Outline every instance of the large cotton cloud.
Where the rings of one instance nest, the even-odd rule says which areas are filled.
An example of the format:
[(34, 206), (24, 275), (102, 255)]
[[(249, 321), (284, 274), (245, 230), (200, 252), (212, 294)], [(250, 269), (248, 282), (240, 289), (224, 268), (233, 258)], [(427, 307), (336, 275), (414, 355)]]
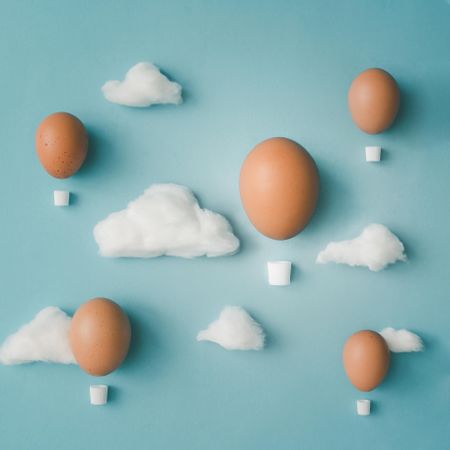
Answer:
[(140, 62), (131, 68), (127, 73), (123, 81), (115, 80), (107, 81), (102, 87), (102, 91), (106, 99), (111, 102), (134, 107), (147, 107), (154, 104), (180, 104), (182, 101), (181, 92), (182, 88), (178, 83), (170, 81), (167, 77), (160, 72), (159, 68), (151, 63), (145, 62)]
[(406, 261), (407, 258), (404, 252), (404, 246), (400, 240), (385, 226), (380, 224), (371, 224), (365, 228), (359, 236), (353, 239), (329, 243), (325, 249), (319, 253), (316, 262), (321, 264), (332, 262), (354, 266), (366, 266), (372, 271), (379, 271), (383, 269), (388, 265), (400, 261)]
[(383, 329), (380, 333), (386, 341), (391, 352), (399, 353), (404, 352), (416, 352), (423, 351), (424, 347), (422, 340), (419, 336), (406, 329), (401, 329), (397, 330), (391, 327)]
[(68, 364), (76, 364), (74, 356), (72, 352), (69, 340), (69, 334), (71, 319), (68, 315), (59, 308), (51, 306), (44, 309), (39, 312), (32, 321), (23, 326), (15, 333), (9, 336), (4, 342), (0, 348), (0, 363), (7, 365), (12, 365), (28, 363), (38, 361)]
[(260, 350), (264, 347), (265, 335), (262, 328), (243, 308), (236, 306), (228, 306), (223, 309), (218, 319), (210, 324), (207, 329), (199, 332), (197, 336), (197, 341), (210, 341), (218, 344), (228, 350)]
[(206, 209), (201, 209), (196, 198), (187, 187), (174, 184), (156, 184), (149, 187), (140, 197), (129, 203), (126, 209), (111, 214), (94, 227), (94, 237), (99, 247), (100, 255), (108, 257), (132, 257), (149, 258), (164, 255), (190, 258), (205, 255), (211, 257), (233, 254), (239, 249), (239, 241), (234, 234), (229, 223), (223, 216)]

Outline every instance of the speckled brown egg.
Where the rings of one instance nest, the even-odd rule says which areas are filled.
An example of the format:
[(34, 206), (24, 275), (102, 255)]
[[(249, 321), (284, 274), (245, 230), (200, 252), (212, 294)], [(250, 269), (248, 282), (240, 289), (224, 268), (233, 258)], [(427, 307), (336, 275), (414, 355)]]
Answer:
[(389, 73), (384, 70), (376, 68), (372, 68), (361, 73), (353, 82), (350, 88), (348, 98), (349, 106), (353, 120), (360, 129), (370, 134), (377, 134), (382, 132), (390, 127), (396, 118), (399, 109), (400, 101), (400, 92), (397, 84), (395, 80)]
[(64, 112), (59, 112), (46, 117), (39, 126), (36, 133), (36, 148), (41, 163), (47, 172), (52, 176), (58, 178), (67, 178), (73, 175), (80, 169), (86, 158), (88, 147), (88, 134), (82, 122), (76, 117), (71, 114)]
[(240, 191), (242, 203), (249, 218), (257, 230), (269, 238), (280, 240), (291, 238), (303, 230), (309, 222), (315, 210), (319, 194), (319, 175), (315, 162), (307, 151), (297, 143), (287, 138), (278, 137), (265, 140), (256, 146), (249, 154), (243, 164), (240, 175)]
[(128, 317), (117, 303), (105, 298), (94, 298), (81, 306), (76, 312), (72, 320), (70, 332), (70, 343), (75, 357), (81, 368), (91, 375), (100, 376), (106, 375), (119, 367), (127, 356), (131, 338), (131, 329)]
[(380, 334), (374, 331), (368, 330), (362, 330), (352, 335), (347, 341), (344, 348), (343, 357), (344, 366), (348, 377), (353, 385), (358, 389), (366, 392), (375, 389), (384, 379), (388, 371), (390, 363), (390, 352), (386, 342)]

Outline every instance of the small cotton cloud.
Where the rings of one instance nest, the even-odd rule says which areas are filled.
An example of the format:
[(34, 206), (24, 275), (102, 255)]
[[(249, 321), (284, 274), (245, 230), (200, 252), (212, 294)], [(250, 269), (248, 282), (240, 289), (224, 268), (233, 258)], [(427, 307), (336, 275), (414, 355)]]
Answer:
[(150, 258), (164, 255), (191, 258), (205, 255), (210, 257), (214, 257), (233, 254), (239, 250), (239, 241), (235, 235), (229, 222), (221, 215), (200, 207), (197, 200), (191, 191), (186, 187), (174, 184), (153, 184), (140, 197), (129, 203), (126, 209), (111, 214), (95, 226), (94, 235), (101, 255), (107, 257), (129, 257)]
[(353, 239), (329, 243), (325, 249), (319, 253), (316, 262), (323, 264), (330, 262), (345, 264), (352, 266), (366, 266), (372, 271), (379, 271), (383, 269), (388, 265), (400, 261), (406, 261), (407, 259), (402, 242), (385, 226), (380, 224), (371, 224), (365, 228), (359, 236)]
[(260, 350), (264, 347), (265, 335), (261, 326), (242, 308), (238, 306), (227, 306), (221, 312), (219, 318), (210, 324), (207, 329), (199, 332), (197, 336), (197, 341), (208, 341), (216, 343), (228, 350)]
[(424, 350), (424, 345), (422, 339), (417, 335), (405, 329), (401, 329), (397, 330), (391, 327), (383, 329), (380, 333), (386, 341), (391, 352), (399, 353), (404, 352), (418, 352)]
[(178, 104), (182, 103), (181, 92), (182, 88), (178, 83), (170, 81), (167, 77), (160, 72), (160, 69), (151, 63), (145, 62), (140, 62), (131, 68), (127, 73), (123, 81), (115, 80), (107, 81), (102, 87), (102, 91), (106, 99), (110, 102), (133, 107), (147, 107), (156, 104)]
[(37, 361), (49, 362), (67, 364), (77, 364), (72, 352), (69, 339), (69, 333), (71, 322), (71, 318), (63, 311), (57, 307), (52, 306), (43, 309), (38, 313), (32, 321), (23, 326), (15, 333), (6, 338), (0, 349), (0, 363), (7, 365), (13, 365), (29, 363)]

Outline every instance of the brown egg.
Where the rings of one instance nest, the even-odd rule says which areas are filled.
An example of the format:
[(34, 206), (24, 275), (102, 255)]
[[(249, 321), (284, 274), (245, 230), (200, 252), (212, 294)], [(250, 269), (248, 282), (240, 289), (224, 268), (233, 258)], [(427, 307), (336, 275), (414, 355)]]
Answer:
[(386, 342), (380, 334), (374, 331), (367, 330), (363, 330), (352, 335), (347, 341), (344, 348), (343, 359), (346, 372), (352, 384), (358, 389), (366, 392), (375, 389), (383, 380), (388, 372), (390, 361), (390, 352)]
[(41, 163), (47, 172), (52, 176), (58, 178), (67, 178), (75, 174), (81, 167), (86, 158), (88, 146), (88, 137), (87, 132), (82, 122), (76, 117), (68, 113), (63, 112), (59, 112), (46, 117), (39, 126), (36, 133), (36, 146), (38, 155)]
[(350, 88), (348, 98), (349, 106), (354, 122), (359, 128), (367, 133), (372, 134), (380, 133), (390, 127), (396, 117), (399, 108), (400, 100), (400, 92), (397, 84), (394, 78), (387, 72), (381, 69), (373, 68), (362, 72), (353, 82)]
[(306, 150), (294, 141), (286, 138), (271, 138), (260, 143), (249, 153), (242, 167), (240, 175), (240, 193), (244, 208), (249, 218), (258, 231), (270, 238), (280, 240), (291, 238), (304, 229), (310, 220), (315, 210), (319, 192), (319, 175), (315, 162)]
[(70, 332), (70, 341), (73, 353), (81, 368), (91, 375), (100, 376), (106, 375), (119, 367), (127, 355), (131, 337), (131, 330), (129, 321), (127, 316), (118, 304), (106, 298), (94, 298), (81, 306), (76, 312), (72, 320)]

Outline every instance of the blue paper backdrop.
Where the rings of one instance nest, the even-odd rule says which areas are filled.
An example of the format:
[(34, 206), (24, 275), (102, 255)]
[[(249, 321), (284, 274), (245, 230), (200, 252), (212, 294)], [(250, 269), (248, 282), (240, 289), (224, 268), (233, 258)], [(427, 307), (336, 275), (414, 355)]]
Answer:
[[(75, 367), (40, 364), (0, 368), (0, 446), (1, 450), (106, 449), (280, 449), (448, 449), (450, 410), (449, 184), (450, 162), (450, 4), (444, 0), (312, 1), (58, 1), (2, 1), (0, 20), (1, 138), (0, 165), (2, 225), (0, 261), (1, 287), (0, 339), (6, 337), (47, 305), (57, 305), (71, 313), (84, 301), (95, 296), (109, 296), (123, 305), (132, 319), (134, 335), (131, 354), (122, 368), (104, 379), (112, 388), (110, 404), (103, 408), (89, 406), (88, 385), (96, 380)], [(91, 232), (95, 223), (134, 198), (153, 182), (176, 182), (192, 188), (204, 206), (226, 215), (242, 242), (242, 250), (237, 256), (214, 259), (109, 260), (100, 258)], [(241, 207), (238, 188), (239, 168), (248, 151), (263, 138), (285, 135), (303, 144), (316, 159), (323, 179), (319, 209), (307, 231), (286, 242), (271, 241), (254, 231)], [(354, 400), (367, 396), (356, 391), (346, 378), (341, 361), (342, 346), (350, 333), (365, 328), (379, 329), (387, 326), (406, 327), (423, 336), (427, 349), (423, 354), (395, 355), (387, 382), (367, 397), (375, 401), (374, 413), (369, 419), (356, 416)], [(34, 147), (34, 132), (43, 116), (61, 110), (73, 112), (87, 124), (92, 141), (90, 159), (79, 174), (65, 181), (50, 178), (38, 163)], [(402, 89), (402, 107), (396, 126), (380, 136), (365, 135), (351, 122), (346, 101), (349, 85), (358, 72), (372, 66), (384, 67), (396, 77)], [(381, 273), (335, 265), (315, 266), (315, 257), (328, 241), (355, 237), (366, 224), (376, 221), (388, 225), (405, 243), (411, 262), (398, 264)], [(141, 59), (154, 62), (184, 87), (185, 104), (134, 110), (105, 102), (99, 89), (106, 80), (120, 78)], [(195, 342), (196, 333), (214, 319), (225, 304), (244, 305), (266, 329), (269, 343), (264, 352), (228, 352), (212, 344)], [(291, 259), (295, 264), (294, 282), (289, 288), (272, 288), (266, 284), (265, 261), (274, 258)], [(52, 189), (66, 189), (74, 192), (74, 204), (66, 209), (52, 207)], [(382, 164), (366, 164), (363, 153), (364, 145), (381, 144), (384, 150)]]

